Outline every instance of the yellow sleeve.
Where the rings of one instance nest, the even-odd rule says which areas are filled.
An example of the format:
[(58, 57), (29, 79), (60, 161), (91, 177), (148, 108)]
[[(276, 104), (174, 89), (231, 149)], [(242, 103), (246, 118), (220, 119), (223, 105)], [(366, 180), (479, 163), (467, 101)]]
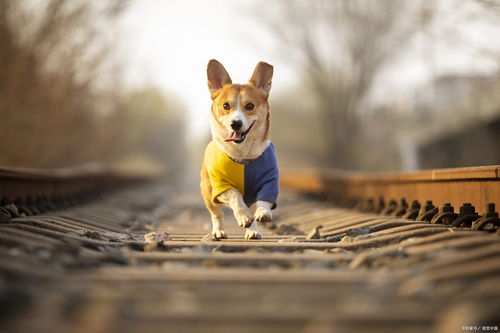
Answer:
[(217, 204), (221, 203), (216, 198), (217, 196), (226, 191), (233, 188), (238, 189), (243, 196), (244, 194), (244, 165), (235, 162), (228, 158), (228, 156), (216, 146), (216, 145), (212, 140), (206, 148), (204, 157), (212, 189), (212, 201)]

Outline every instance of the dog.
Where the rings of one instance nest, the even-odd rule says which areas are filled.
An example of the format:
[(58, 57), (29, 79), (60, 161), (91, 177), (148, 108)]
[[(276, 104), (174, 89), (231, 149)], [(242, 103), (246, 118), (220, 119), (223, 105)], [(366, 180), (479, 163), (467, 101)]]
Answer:
[(258, 63), (248, 84), (233, 84), (229, 75), (221, 63), (213, 59), (207, 65), (208, 86), (212, 100), (210, 124), (212, 140), (206, 147), (200, 174), (201, 180), (200, 184), (201, 194), (212, 221), (212, 234), (215, 239), (227, 239), (223, 224), (224, 216), (222, 206), (224, 204), (231, 208), (240, 227), (245, 228), (245, 239), (261, 239), (262, 236), (257, 227), (257, 222), (268, 222), (272, 220), (271, 210), (276, 208), (279, 191), (279, 174), (275, 150), (270, 137), (270, 115), (268, 99), (272, 83), (273, 67), (265, 62)]

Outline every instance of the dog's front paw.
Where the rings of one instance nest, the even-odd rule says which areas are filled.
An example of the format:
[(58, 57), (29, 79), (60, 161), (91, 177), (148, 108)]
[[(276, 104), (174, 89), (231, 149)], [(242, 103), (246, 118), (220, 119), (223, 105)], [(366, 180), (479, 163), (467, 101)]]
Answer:
[(227, 239), (227, 233), (223, 230), (212, 230), (212, 234), (214, 238), (219, 239)]
[(239, 226), (243, 228), (249, 228), (251, 225), (253, 221), (253, 217), (249, 209), (242, 209), (240, 210), (236, 210), (234, 211), (234, 215), (237, 221)]
[(258, 230), (252, 229), (247, 229), (245, 232), (245, 238), (246, 240), (253, 239), (262, 239), (262, 235), (261, 234)]
[(258, 207), (255, 212), (254, 217), (256, 221), (261, 222), (270, 222), (272, 219), (272, 214), (270, 210), (263, 207)]

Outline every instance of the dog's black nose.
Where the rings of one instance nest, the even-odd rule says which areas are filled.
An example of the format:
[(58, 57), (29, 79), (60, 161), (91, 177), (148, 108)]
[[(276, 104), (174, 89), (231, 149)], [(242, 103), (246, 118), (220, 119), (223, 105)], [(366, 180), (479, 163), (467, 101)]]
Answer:
[(233, 120), (231, 123), (231, 128), (236, 131), (240, 129), (241, 129), (242, 125), (242, 121), (240, 120)]

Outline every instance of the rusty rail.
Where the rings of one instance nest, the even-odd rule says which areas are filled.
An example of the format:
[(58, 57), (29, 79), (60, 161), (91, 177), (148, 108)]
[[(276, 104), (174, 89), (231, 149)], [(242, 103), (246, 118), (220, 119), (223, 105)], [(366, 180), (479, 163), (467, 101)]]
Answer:
[(115, 168), (110, 168), (98, 163), (90, 163), (83, 165), (69, 168), (43, 169), (12, 167), (0, 166), (0, 220), (8, 220), (12, 218), (46, 212), (51, 210), (68, 207), (96, 197), (104, 191), (138, 183), (150, 181), (158, 177), (158, 173), (147, 172), (135, 173), (128, 172)]
[[(214, 242), (210, 234), (210, 219), (195, 189), (177, 188), (172, 184), (155, 182), (114, 192), (88, 203), (49, 213), (22, 215), (0, 223), (0, 301), (4, 301), (0, 329), (7, 332), (137, 332), (142, 331), (229, 332), (314, 332), (331, 331), (354, 332), (364, 331), (453, 332), (480, 325), (488, 330), (497, 330), (499, 325), (500, 235), (462, 226), (453, 227), (442, 221), (435, 223), (395, 215), (386, 209), (378, 214), (346, 209), (285, 189), (292, 187), (303, 192), (339, 194), (345, 189), (358, 196), (369, 182), (344, 174), (330, 179), (316, 172), (283, 172), (284, 189), (272, 224), (260, 226), (263, 240), (243, 240), (244, 231), (227, 214), (225, 228), (230, 238)], [(35, 174), (20, 171), (6, 179), (22, 178), (30, 186), (30, 179), (38, 181), (62, 181), (83, 174)], [(353, 204), (352, 196), (343, 195), (335, 200)], [(352, 192), (347, 185), (348, 180), (357, 184), (359, 192)], [(90, 179), (102, 177), (105, 173), (89, 174)], [(491, 178), (474, 176), (472, 182)], [(367, 203), (358, 199), (357, 205)]]
[(430, 170), (407, 173), (364, 173), (329, 170), (291, 170), (283, 172), (281, 178), (281, 183), (283, 187), (311, 193), (323, 193), (336, 203), (345, 206), (366, 206), (372, 204), (376, 206), (382, 198), (385, 205), (389, 204), (393, 199), (399, 206), (403, 198), (408, 204), (415, 200), (423, 205), (427, 201), (432, 201), (435, 206), (442, 207), (446, 202), (457, 208), (466, 203), (471, 203), (480, 212), (486, 212), (489, 202), (500, 206), (500, 166), (483, 166), (477, 167)]

